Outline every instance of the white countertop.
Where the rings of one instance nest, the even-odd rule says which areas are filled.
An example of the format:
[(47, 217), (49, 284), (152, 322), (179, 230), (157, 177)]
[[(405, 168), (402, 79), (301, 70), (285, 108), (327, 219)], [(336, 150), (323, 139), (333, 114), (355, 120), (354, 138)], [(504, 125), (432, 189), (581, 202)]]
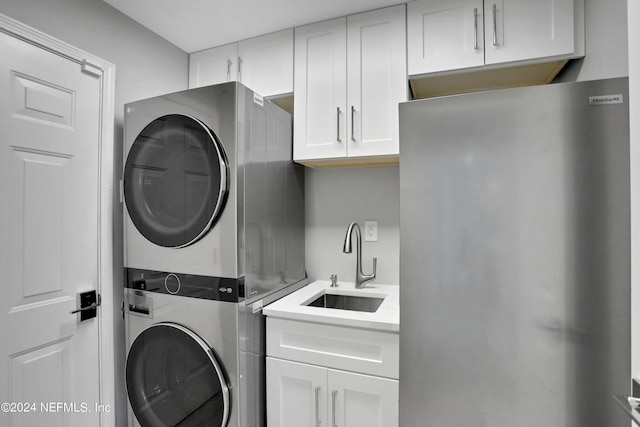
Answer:
[[(399, 286), (373, 283), (367, 283), (363, 289), (355, 289), (354, 283), (346, 282), (339, 282), (338, 287), (330, 288), (330, 281), (315, 281), (263, 308), (263, 313), (267, 316), (288, 319), (370, 329), (399, 333)], [(371, 313), (339, 309), (324, 308), (307, 306), (314, 298), (325, 292), (328, 293), (357, 296), (365, 294), (372, 296), (379, 295), (385, 299), (375, 312)]]

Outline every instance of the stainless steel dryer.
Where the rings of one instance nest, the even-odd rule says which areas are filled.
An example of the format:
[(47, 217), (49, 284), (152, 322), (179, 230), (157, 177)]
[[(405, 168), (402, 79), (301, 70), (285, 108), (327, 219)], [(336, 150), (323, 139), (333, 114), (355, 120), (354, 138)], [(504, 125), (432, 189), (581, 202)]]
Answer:
[(122, 186), (124, 200), (125, 266), (132, 274), (142, 274), (146, 271), (173, 273), (167, 284), (168, 293), (189, 292), (180, 288), (181, 274), (203, 277), (211, 283), (213, 277), (221, 283), (215, 289), (225, 301), (258, 300), (263, 296), (304, 279), (304, 176), (302, 168), (292, 163), (292, 124), (290, 114), (238, 83), (233, 82), (178, 92), (125, 105), (125, 160)]
[(174, 93), (125, 105), (125, 160), (123, 178), (125, 262), (126, 273), (125, 318), (127, 349), (127, 385), (130, 426), (264, 427), (265, 423), (264, 376), (264, 320), (260, 308), (307, 283), (304, 265), (304, 171), (292, 162), (292, 116), (238, 83), (228, 83)]

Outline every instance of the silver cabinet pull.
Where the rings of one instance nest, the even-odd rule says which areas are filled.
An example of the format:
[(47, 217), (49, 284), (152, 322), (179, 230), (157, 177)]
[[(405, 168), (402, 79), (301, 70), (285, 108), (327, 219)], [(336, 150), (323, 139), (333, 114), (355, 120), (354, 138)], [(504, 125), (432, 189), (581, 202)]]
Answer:
[(227, 81), (230, 81), (230, 75), (232, 63), (233, 62), (229, 59), (228, 59), (227, 64)]
[(493, 4), (492, 8), (493, 22), (493, 46), (498, 46), (497, 35), (497, 8), (496, 4)]
[(356, 141), (355, 134), (355, 107), (353, 106), (351, 106), (351, 141), (355, 142)]
[(319, 397), (321, 389), (321, 387), (315, 387), (315, 423), (316, 427), (320, 427), (321, 421), (319, 415)]
[(243, 61), (241, 57), (238, 57), (238, 81), (241, 82), (242, 80), (242, 65)]
[(337, 427), (336, 420), (336, 397), (338, 392), (335, 390), (333, 391), (332, 392), (332, 427)]
[(340, 137), (340, 118), (341, 112), (340, 107), (337, 107), (337, 142), (341, 143), (342, 141)]
[(478, 9), (474, 7), (474, 50), (478, 50), (479, 49), (478, 42)]

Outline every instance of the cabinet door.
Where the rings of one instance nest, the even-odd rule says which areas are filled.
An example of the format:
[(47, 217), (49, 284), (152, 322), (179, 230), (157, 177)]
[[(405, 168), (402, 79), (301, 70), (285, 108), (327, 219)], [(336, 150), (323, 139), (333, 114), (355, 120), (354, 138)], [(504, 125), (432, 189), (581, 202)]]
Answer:
[(399, 390), (398, 381), (389, 379), (329, 369), (328, 375), (329, 425), (336, 425), (342, 427), (398, 427)]
[(327, 159), (345, 157), (347, 152), (346, 133), (347, 114), (346, 107), (346, 17), (305, 26), (295, 29), (295, 44), (294, 115), (295, 119), (294, 130), (294, 160)]
[(238, 42), (238, 80), (254, 91), (264, 96), (269, 96), (293, 92), (293, 29), (282, 31)]
[(399, 141), (398, 126), (398, 104), (407, 100), (406, 41), (406, 10), (404, 5), (398, 6), (350, 16), (347, 19), (347, 86), (348, 90), (347, 151), (348, 157), (356, 157), (398, 154)]
[(574, 38), (574, 0), (485, 0), (485, 64), (492, 64), (562, 55), (572, 55), (575, 49)]
[(327, 369), (325, 368), (267, 357), (266, 363), (267, 375), (267, 425), (282, 427), (306, 427), (327, 426)]
[(236, 80), (237, 72), (237, 44), (234, 43), (194, 53), (189, 56), (189, 88), (193, 88), (232, 81)]
[(484, 66), (484, 12), (482, 0), (420, 0), (408, 3), (407, 8), (408, 63), (408, 73), (412, 75), (480, 66)]

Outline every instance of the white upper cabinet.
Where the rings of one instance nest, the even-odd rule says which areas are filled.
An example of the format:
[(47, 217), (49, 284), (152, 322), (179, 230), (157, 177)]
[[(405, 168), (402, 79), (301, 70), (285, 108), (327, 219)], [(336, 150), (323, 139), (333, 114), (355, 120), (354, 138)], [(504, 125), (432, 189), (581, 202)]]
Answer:
[(538, 0), (534, 1), (526, 0), (486, 0), (484, 6), (485, 26), (485, 64), (492, 64), (537, 58), (573, 55), (575, 50), (574, 33), (574, 0)]
[(237, 43), (230, 44), (194, 53), (189, 55), (189, 87), (192, 88), (222, 83), (235, 80), (237, 75)]
[(293, 29), (282, 31), (190, 54), (189, 63), (189, 84), (190, 88), (232, 81), (238, 81), (263, 96), (271, 96), (291, 93), (293, 89)]
[(408, 16), (407, 20), (408, 30), (408, 49), (409, 55), (408, 62), (409, 74), (415, 74), (480, 66), (484, 65), (484, 35), (483, 6), (482, 0), (427, 0), (408, 3)]
[(382, 163), (398, 156), (398, 104), (407, 100), (406, 43), (406, 14), (405, 5), (401, 5), (300, 27), (295, 30), (294, 141), (294, 160), (307, 165), (324, 165), (352, 163)]
[(294, 130), (294, 160), (318, 158), (337, 158), (346, 156), (346, 84), (346, 18), (332, 20), (295, 29)]
[(238, 42), (238, 80), (248, 87), (262, 95), (269, 96), (280, 94), (287, 94), (293, 92), (293, 29), (291, 29)]
[(531, 62), (584, 56), (584, 0), (419, 0), (408, 4), (408, 30), (409, 74), (412, 75), (515, 62)]
[(401, 6), (347, 17), (347, 112), (350, 117), (347, 122), (348, 138), (347, 156), (352, 157), (395, 155), (399, 154), (398, 103), (407, 101), (406, 36), (406, 6)]

